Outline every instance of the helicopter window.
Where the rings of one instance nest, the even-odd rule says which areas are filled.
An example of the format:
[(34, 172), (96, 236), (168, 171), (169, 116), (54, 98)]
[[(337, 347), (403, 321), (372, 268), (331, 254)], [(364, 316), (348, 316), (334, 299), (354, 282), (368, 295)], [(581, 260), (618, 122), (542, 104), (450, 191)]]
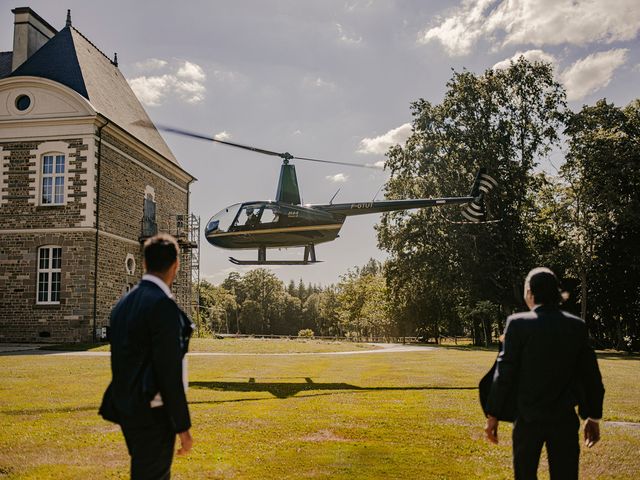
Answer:
[(265, 206), (259, 223), (265, 224), (270, 223), (277, 223), (279, 219), (279, 215), (277, 207), (271, 206)]
[(226, 232), (235, 218), (240, 206), (239, 204), (235, 204), (228, 207), (222, 210), (212, 217), (209, 221), (205, 230), (205, 233), (212, 231)]
[(242, 208), (239, 214), (235, 226), (243, 226), (252, 227), (258, 225), (260, 221), (261, 205), (247, 205)]

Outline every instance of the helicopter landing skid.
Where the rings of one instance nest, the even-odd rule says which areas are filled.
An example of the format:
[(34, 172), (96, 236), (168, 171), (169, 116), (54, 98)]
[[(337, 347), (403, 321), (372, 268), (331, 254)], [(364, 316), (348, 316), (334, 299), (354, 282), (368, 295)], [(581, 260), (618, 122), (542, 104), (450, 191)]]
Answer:
[(321, 262), (316, 259), (315, 248), (313, 244), (305, 245), (304, 260), (266, 260), (266, 247), (259, 247), (258, 252), (258, 261), (250, 260), (240, 260), (233, 257), (229, 257), (230, 262), (237, 265), (307, 265)]
[(230, 262), (236, 265), (309, 265), (323, 262), (319, 261), (314, 261), (292, 260), (272, 260), (266, 261), (244, 260), (240, 260), (233, 257), (229, 257)]

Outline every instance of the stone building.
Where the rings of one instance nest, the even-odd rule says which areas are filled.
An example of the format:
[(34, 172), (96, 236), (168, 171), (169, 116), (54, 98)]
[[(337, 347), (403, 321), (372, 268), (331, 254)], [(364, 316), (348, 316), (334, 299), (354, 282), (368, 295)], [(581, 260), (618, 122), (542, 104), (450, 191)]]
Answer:
[(189, 187), (194, 178), (180, 166), (119, 70), (116, 58), (110, 59), (73, 26), (68, 11), (66, 25), (58, 31), (28, 7), (14, 9), (14, 30), (13, 51), (0, 52), (0, 341), (88, 341), (102, 336), (112, 306), (122, 294), (135, 285), (142, 275), (141, 242), (159, 230), (177, 235), (182, 245), (182, 269), (174, 287), (176, 298), (188, 312), (190, 301), (190, 247), (197, 247), (189, 230)]

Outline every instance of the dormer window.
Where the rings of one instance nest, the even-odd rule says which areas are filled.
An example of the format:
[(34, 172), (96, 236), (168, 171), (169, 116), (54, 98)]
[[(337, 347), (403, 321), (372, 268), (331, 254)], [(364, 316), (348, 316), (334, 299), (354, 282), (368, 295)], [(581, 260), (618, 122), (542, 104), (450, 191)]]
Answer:
[(62, 154), (47, 154), (42, 157), (41, 180), (41, 205), (63, 205), (65, 202), (65, 156)]
[(142, 238), (147, 238), (156, 235), (158, 231), (156, 219), (156, 210), (155, 193), (152, 187), (146, 186), (143, 207), (142, 236)]

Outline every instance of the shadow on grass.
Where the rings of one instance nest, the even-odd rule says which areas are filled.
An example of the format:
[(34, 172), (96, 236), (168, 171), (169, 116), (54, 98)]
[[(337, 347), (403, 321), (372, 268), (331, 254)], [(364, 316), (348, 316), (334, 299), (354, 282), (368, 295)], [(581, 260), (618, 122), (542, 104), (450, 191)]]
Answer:
[[(246, 382), (189, 382), (191, 388), (233, 392), (267, 392), (277, 398), (283, 399), (292, 397), (301, 392), (325, 391), (325, 393), (317, 393), (303, 396), (309, 397), (333, 395), (346, 391), (353, 393), (357, 393), (381, 391), (408, 391), (431, 390), (477, 390), (476, 386), (464, 386), (460, 387), (450, 386), (366, 387), (362, 387), (345, 383), (316, 383), (310, 378), (306, 377), (304, 383), (289, 383), (281, 382), (259, 383), (252, 377)], [(3, 414), (15, 416), (26, 415), (35, 415), (92, 411), (98, 412), (99, 405), (92, 405), (49, 408), (0, 410)], [(189, 405), (204, 404), (237, 403), (239, 402), (268, 400), (270, 398), (240, 398), (236, 399), (191, 401)]]
[(90, 411), (98, 412), (99, 405), (94, 405), (67, 407), (47, 408), (25, 409), (19, 409), (0, 411), (0, 413), (13, 416), (28, 415), (40, 415), (47, 414), (72, 413)]
[(464, 351), (478, 351), (499, 352), (499, 344), (495, 343), (487, 347), (486, 346), (464, 345), (451, 345), (447, 344), (443, 345), (442, 344), (436, 345), (430, 345), (436, 348), (442, 349)]
[(97, 350), (101, 347), (109, 344), (107, 343), (94, 343), (86, 342), (84, 343), (74, 343), (52, 344), (48, 344), (40, 347), (40, 350), (49, 351), (63, 352), (72, 351), (88, 351)]
[(420, 390), (474, 390), (478, 387), (419, 386), (397, 387), (362, 387), (345, 383), (315, 383), (312, 379), (307, 377), (304, 383), (267, 382), (263, 383), (256, 382), (254, 378), (250, 378), (247, 382), (201, 382), (203, 381), (190, 382), (190, 387), (198, 389), (206, 389), (223, 391), (242, 392), (267, 392), (278, 398), (288, 398), (304, 391), (355, 391), (359, 392), (364, 391), (397, 391)]

